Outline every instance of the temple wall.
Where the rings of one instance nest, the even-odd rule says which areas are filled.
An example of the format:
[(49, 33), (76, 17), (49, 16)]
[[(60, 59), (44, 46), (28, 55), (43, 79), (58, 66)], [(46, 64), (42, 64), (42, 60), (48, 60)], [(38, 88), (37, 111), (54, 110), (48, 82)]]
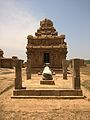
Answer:
[(31, 66), (34, 67), (43, 67), (45, 63), (44, 62), (44, 53), (49, 53), (50, 66), (53, 67), (62, 67), (62, 61), (65, 57), (66, 56), (62, 54), (64, 53), (60, 53), (59, 50), (55, 51), (54, 49), (43, 49), (45, 50), (41, 49), (37, 49), (39, 50), (34, 49), (32, 54), (28, 54), (29, 57), (27, 58), (31, 59), (32, 63), (31, 61)]
[(13, 68), (14, 65), (12, 64), (14, 64), (12, 59), (11, 59), (3, 58), (5, 59), (0, 59), (0, 67), (3, 68)]

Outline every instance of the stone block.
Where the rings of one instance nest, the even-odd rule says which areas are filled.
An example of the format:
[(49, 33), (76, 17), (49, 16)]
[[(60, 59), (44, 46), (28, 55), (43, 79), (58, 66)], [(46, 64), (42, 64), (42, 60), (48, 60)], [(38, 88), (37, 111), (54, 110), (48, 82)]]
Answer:
[(40, 84), (51, 85), (55, 85), (55, 84), (54, 80), (42, 80), (41, 79)]

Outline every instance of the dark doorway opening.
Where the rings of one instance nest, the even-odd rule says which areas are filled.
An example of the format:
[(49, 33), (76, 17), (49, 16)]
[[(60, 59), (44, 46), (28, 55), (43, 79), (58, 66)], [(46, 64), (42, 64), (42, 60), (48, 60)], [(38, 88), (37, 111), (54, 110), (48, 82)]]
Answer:
[(50, 62), (49, 58), (50, 60), (49, 56), (49, 53), (44, 53), (44, 63), (49, 63)]

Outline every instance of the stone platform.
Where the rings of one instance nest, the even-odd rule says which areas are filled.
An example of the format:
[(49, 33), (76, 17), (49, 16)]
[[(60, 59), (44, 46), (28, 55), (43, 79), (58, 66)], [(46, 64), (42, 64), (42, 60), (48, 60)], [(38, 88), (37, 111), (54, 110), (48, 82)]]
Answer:
[(72, 86), (72, 76), (70, 75), (68, 75), (67, 80), (64, 80), (62, 75), (59, 74), (53, 75), (53, 80), (54, 78), (55, 85), (44, 84), (40, 84), (41, 77), (42, 77), (41, 75), (33, 74), (32, 75), (32, 79), (26, 80), (27, 79), (23, 79), (22, 86), (27, 88), (25, 89), (15, 89), (13, 90), (13, 94), (12, 98), (28, 98), (26, 99), (31, 98), (29, 99), (33, 98), (32, 99), (34, 98), (39, 99), (49, 99), (47, 98), (52, 99), (80, 99), (84, 98), (83, 94), (81, 89), (73, 89)]
[(62, 98), (67, 99), (65, 98), (71, 99), (75, 99), (80, 98), (78, 99), (84, 98), (82, 92), (82, 90), (78, 90), (77, 88), (77, 90), (69, 89), (31, 89), (33, 90), (28, 89), (24, 90), (26, 89), (17, 89), (13, 91), (13, 95), (12, 98)]

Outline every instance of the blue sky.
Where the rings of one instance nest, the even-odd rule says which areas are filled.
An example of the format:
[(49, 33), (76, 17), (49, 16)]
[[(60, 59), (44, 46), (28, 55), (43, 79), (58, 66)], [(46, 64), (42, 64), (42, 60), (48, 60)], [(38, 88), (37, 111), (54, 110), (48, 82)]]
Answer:
[(34, 35), (34, 34), (39, 26), (40, 19), (41, 20), (45, 18), (48, 18), (52, 20), (54, 24), (54, 28), (55, 27), (59, 34), (65, 34), (66, 36), (66, 41), (68, 45), (68, 50), (67, 59), (75, 58), (75, 57), (87, 59), (90, 59), (90, 0), (0, 0), (0, 48), (4, 50), (5, 54), (3, 55), (6, 57), (11, 57), (14, 55), (18, 56), (19, 58), (26, 59), (26, 53), (25, 55), (26, 49), (27, 39), (27, 35), (30, 34)]

